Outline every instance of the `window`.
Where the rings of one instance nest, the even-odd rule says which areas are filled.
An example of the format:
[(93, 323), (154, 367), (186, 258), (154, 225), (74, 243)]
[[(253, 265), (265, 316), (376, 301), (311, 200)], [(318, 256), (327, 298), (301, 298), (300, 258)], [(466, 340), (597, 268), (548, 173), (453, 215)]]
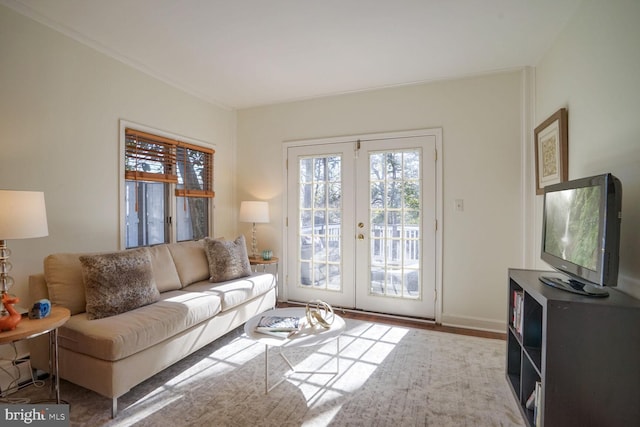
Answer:
[(125, 247), (129, 248), (178, 241), (201, 239), (209, 234), (213, 196), (213, 156), (215, 151), (210, 148), (130, 128), (125, 128), (124, 137), (125, 168), (124, 175), (124, 214), (125, 224), (124, 229)]

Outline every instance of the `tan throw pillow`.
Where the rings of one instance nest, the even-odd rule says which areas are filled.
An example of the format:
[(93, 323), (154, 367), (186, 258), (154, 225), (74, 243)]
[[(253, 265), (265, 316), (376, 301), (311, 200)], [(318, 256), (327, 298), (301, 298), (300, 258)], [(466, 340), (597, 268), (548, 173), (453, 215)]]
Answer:
[(136, 249), (105, 254), (80, 256), (80, 261), (82, 265), (85, 289), (86, 311), (89, 319), (98, 319), (115, 315), (158, 301), (159, 293), (152, 274), (151, 259), (147, 248)]
[(206, 280), (210, 277), (208, 262), (205, 252), (204, 245), (204, 239), (196, 241), (186, 241), (171, 243), (167, 245), (170, 252), (181, 283), (181, 287), (185, 287), (193, 283)]
[(47, 256), (44, 260), (44, 272), (51, 303), (61, 305), (69, 309), (72, 315), (84, 312), (86, 308), (85, 291), (83, 280), (82, 266), (79, 260), (80, 256), (90, 254), (70, 253), (60, 253)]
[(205, 238), (205, 251), (209, 264), (210, 282), (221, 282), (251, 275), (250, 263), (248, 258), (244, 236), (241, 235), (233, 241), (229, 241), (222, 239), (217, 239)]

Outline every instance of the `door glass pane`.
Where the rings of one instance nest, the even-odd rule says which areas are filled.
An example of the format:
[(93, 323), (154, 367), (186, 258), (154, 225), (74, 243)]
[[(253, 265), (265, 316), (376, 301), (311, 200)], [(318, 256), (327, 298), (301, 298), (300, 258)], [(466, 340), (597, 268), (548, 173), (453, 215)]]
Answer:
[(299, 174), (299, 178), (301, 183), (308, 183), (312, 182), (313, 170), (313, 158), (300, 159)]
[(324, 182), (314, 182), (314, 205), (317, 211), (318, 211), (326, 206), (326, 194), (325, 189), (326, 187)]
[(318, 289), (338, 291), (342, 289), (341, 277), (342, 263), (341, 251), (342, 225), (342, 184), (341, 180), (342, 170), (341, 155), (327, 155), (299, 159), (299, 214), (298, 223), (300, 239), (299, 255), (300, 277), (299, 286), (312, 286)]
[(341, 183), (337, 182), (336, 184), (335, 182), (328, 185), (329, 192), (328, 197), (329, 208), (333, 210), (329, 211), (335, 213), (340, 207), (341, 198), (342, 190)]
[(421, 199), (420, 150), (394, 150), (370, 153), (369, 163), (370, 167), (370, 201), (370, 294), (391, 297), (415, 299), (421, 298), (420, 279), (420, 228), (421, 220), (420, 213)]
[(382, 153), (370, 153), (370, 176), (373, 181), (378, 181), (383, 179), (384, 171), (384, 157)]

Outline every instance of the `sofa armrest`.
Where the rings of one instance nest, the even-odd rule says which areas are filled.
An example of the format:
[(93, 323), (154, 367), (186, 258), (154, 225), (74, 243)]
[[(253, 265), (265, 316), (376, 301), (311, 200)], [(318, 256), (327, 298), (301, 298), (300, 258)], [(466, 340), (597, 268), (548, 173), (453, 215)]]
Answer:
[(48, 290), (44, 274), (40, 272), (39, 274), (31, 275), (29, 277), (29, 303), (25, 306), (31, 307), (33, 303), (41, 299), (49, 299)]

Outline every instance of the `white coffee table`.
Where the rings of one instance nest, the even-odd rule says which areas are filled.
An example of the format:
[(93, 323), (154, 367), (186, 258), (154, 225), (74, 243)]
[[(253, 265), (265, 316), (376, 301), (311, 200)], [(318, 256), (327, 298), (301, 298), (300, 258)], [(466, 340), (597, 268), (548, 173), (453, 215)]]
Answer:
[[(287, 379), (286, 375), (273, 385), (269, 387), (269, 347), (278, 347), (280, 355), (294, 373), (330, 374), (334, 376), (339, 373), (339, 362), (340, 346), (339, 339), (345, 328), (345, 322), (340, 316), (336, 315), (333, 322), (328, 330), (318, 325), (312, 327), (306, 323), (300, 331), (288, 338), (280, 338), (260, 333), (255, 331), (255, 327), (262, 316), (295, 316), (305, 319), (305, 308), (280, 308), (261, 313), (248, 320), (244, 326), (244, 330), (248, 337), (256, 341), (265, 345), (265, 394)], [(301, 371), (296, 369), (287, 358), (282, 350), (287, 348), (317, 346), (336, 340), (336, 370), (328, 372), (326, 371)]]

